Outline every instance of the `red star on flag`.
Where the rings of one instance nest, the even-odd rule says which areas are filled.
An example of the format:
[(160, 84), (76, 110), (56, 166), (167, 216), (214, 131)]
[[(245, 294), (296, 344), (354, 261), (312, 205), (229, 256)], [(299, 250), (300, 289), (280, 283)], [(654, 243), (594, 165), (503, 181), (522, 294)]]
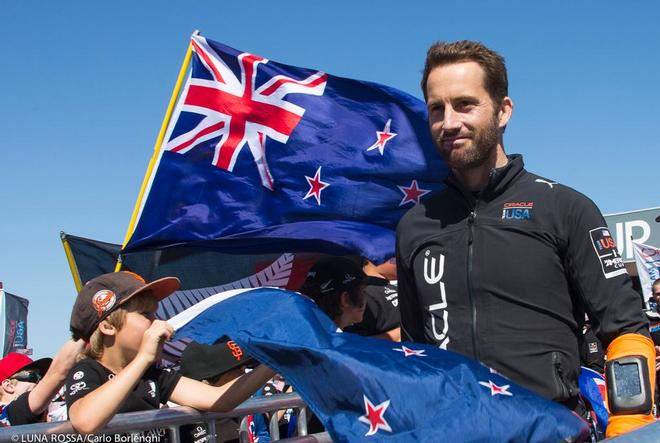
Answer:
[(402, 206), (408, 202), (412, 202), (417, 205), (420, 201), (420, 198), (430, 192), (431, 190), (422, 189), (418, 187), (417, 180), (413, 179), (409, 187), (402, 186), (398, 186), (398, 187), (404, 195), (399, 205)]
[(305, 176), (310, 188), (303, 200), (305, 200), (310, 197), (314, 196), (319, 206), (321, 203), (321, 191), (330, 185), (329, 183), (321, 181), (320, 174), (321, 176), (321, 167), (319, 167), (315, 173), (314, 177)]
[(490, 380), (487, 382), (480, 381), (479, 384), (488, 388), (489, 388), (493, 397), (497, 395), (513, 396), (513, 394), (507, 390), (511, 387), (509, 385), (498, 386)]
[(401, 348), (394, 348), (392, 349), (399, 352), (403, 352), (405, 357), (412, 356), (416, 356), (425, 357), (425, 350), (417, 350), (411, 349), (407, 347), (404, 345), (402, 345)]
[(378, 149), (381, 155), (383, 155), (386, 143), (395, 137), (398, 134), (390, 132), (391, 123), (392, 119), (388, 119), (383, 130), (384, 131), (376, 131), (377, 141), (366, 150), (369, 151), (374, 149)]
[(383, 416), (390, 403), (389, 399), (375, 406), (370, 401), (365, 395), (363, 395), (366, 414), (358, 418), (358, 420), (369, 425), (369, 430), (364, 436), (370, 436), (376, 434), (381, 429), (388, 432), (392, 432), (391, 428)]

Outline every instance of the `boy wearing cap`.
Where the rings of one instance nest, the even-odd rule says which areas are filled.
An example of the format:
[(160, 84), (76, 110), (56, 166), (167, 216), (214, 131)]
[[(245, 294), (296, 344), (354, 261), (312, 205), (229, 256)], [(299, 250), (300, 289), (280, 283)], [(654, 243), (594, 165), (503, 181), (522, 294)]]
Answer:
[(343, 257), (330, 257), (319, 260), (309, 271), (300, 292), (312, 298), (325, 313), (342, 329), (362, 321), (365, 309), (367, 296), (365, 292), (365, 286), (370, 285), (384, 286), (389, 282), (382, 278), (368, 276), (363, 272), (362, 267), (350, 259)]
[[(385, 279), (366, 275), (363, 270), (361, 265), (354, 261), (345, 257), (328, 257), (320, 260), (310, 269), (299, 292), (312, 298), (317, 304), (337, 325), (342, 330), (352, 325), (362, 322), (367, 302), (367, 294), (365, 290), (367, 286), (384, 286), (389, 282)], [(317, 416), (312, 415), (308, 424), (308, 432), (313, 433), (322, 432), (324, 428)]]
[(157, 408), (168, 401), (198, 409), (227, 412), (248, 398), (275, 374), (263, 364), (250, 373), (222, 386), (211, 386), (170, 371), (159, 369), (155, 365), (163, 345), (174, 333), (168, 322), (154, 319), (158, 302), (179, 288), (179, 280), (169, 276), (148, 284), (138, 275), (126, 271), (101, 275), (87, 283), (79, 293), (71, 317), (71, 328), (74, 338), (79, 337), (90, 343), (85, 356), (69, 373), (67, 384), (67, 400), (70, 421), (76, 430), (83, 433), (92, 433), (100, 429), (116, 414)]
[(186, 347), (181, 356), (179, 372), (186, 377), (213, 385), (222, 385), (238, 377), (244, 373), (246, 368), (255, 366), (257, 362), (246, 355), (240, 347), (233, 340), (225, 340), (212, 345), (205, 345), (192, 341)]
[(10, 353), (0, 361), (0, 427), (23, 425), (44, 421), (44, 413), (48, 407), (51, 400), (64, 383), (68, 372), (75, 362), (76, 357), (81, 351), (84, 345), (82, 341), (73, 342), (69, 340), (60, 350), (54, 359), (46, 358), (33, 361), (25, 355), (17, 353)]
[[(229, 340), (219, 342), (213, 345), (204, 345), (193, 341), (187, 345), (181, 356), (179, 372), (184, 376), (215, 386), (220, 386), (242, 375), (249, 366), (253, 366), (257, 362), (246, 355), (240, 347), (234, 342)], [(227, 418), (216, 421), (216, 441), (225, 442), (238, 442), (239, 422), (232, 418)], [(183, 443), (198, 443), (208, 441), (208, 426), (204, 423), (180, 426), (180, 438)], [(257, 434), (255, 429), (247, 429), (250, 434), (248, 441), (256, 441)], [(263, 430), (268, 430), (266, 422)]]
[(363, 271), (367, 276), (378, 277), (387, 280), (387, 285), (365, 285), (367, 300), (363, 318), (361, 322), (345, 328), (344, 331), (364, 336), (389, 340), (397, 342), (401, 340), (400, 327), (400, 315), (398, 307), (398, 296), (395, 259), (393, 258), (384, 263), (377, 265), (363, 258)]

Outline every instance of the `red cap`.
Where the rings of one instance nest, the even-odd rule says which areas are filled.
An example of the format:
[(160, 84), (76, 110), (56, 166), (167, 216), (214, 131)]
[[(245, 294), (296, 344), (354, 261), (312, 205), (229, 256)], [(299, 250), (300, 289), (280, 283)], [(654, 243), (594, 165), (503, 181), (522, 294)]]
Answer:
[(8, 354), (2, 359), (0, 359), (0, 382), (10, 378), (12, 376), (18, 372), (25, 369), (37, 369), (43, 377), (53, 359), (46, 358), (35, 361), (23, 354), (13, 352)]

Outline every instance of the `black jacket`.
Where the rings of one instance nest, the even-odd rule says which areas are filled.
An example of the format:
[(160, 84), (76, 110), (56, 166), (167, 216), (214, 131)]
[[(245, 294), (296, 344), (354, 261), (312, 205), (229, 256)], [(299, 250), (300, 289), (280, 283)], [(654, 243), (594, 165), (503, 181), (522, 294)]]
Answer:
[(511, 155), (507, 165), (492, 172), (488, 186), (476, 197), (450, 176), (445, 188), (413, 208), (402, 218), (397, 229), (397, 259), (402, 335), (403, 340), (431, 343), (479, 360), (516, 382), (550, 399), (563, 401), (576, 396), (580, 362), (579, 353), (585, 311), (590, 315), (595, 331), (605, 347), (619, 334), (628, 332), (648, 334), (648, 324), (643, 316), (641, 299), (634, 290), (602, 216), (593, 202), (574, 190), (527, 172), (520, 155)]

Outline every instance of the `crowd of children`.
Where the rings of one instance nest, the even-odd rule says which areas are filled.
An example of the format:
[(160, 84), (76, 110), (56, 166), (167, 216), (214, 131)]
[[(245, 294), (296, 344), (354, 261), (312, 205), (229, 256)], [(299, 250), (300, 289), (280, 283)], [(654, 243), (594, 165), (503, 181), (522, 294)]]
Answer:
[[(178, 406), (189, 406), (202, 411), (228, 412), (253, 395), (268, 395), (292, 389), (270, 369), (247, 356), (235, 342), (229, 340), (209, 346), (191, 342), (182, 354), (178, 367), (165, 369), (158, 366), (164, 344), (174, 333), (168, 322), (156, 318), (157, 303), (180, 288), (178, 278), (166, 277), (148, 283), (137, 274), (124, 271), (101, 275), (87, 282), (78, 294), (72, 311), (70, 325), (72, 336), (53, 359), (32, 360), (23, 354), (11, 353), (0, 361), (0, 426), (12, 426), (42, 422), (51, 418), (68, 419), (77, 432), (88, 434), (100, 431), (116, 414)], [(339, 257), (320, 261), (310, 270), (301, 292), (309, 296), (342, 328), (362, 324), (366, 308), (372, 320), (362, 325), (364, 335), (398, 334), (398, 314), (396, 310), (396, 285), (381, 276), (367, 276), (357, 261)], [(238, 423), (233, 419), (216, 423), (217, 441), (232, 441), (238, 437)], [(209, 432), (202, 423), (181, 427), (181, 441), (206, 441)], [(260, 414), (248, 417), (258, 441), (268, 441), (268, 416)], [(62, 393), (64, 402), (51, 402)], [(369, 286), (377, 289), (368, 295)], [(394, 289), (383, 292), (387, 285)], [(281, 410), (279, 416), (290, 415)]]

